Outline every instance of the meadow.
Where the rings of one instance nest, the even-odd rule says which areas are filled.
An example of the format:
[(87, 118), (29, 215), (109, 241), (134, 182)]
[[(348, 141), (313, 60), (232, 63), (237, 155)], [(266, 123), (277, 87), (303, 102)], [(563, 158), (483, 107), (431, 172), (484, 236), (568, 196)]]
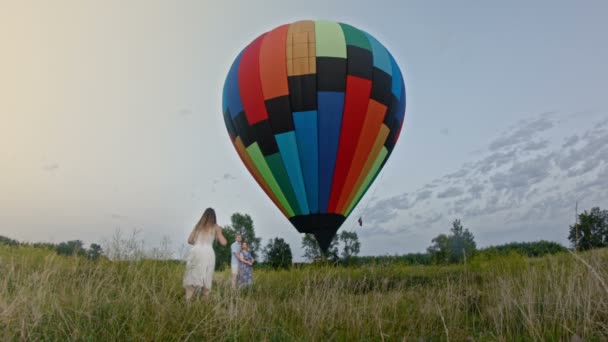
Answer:
[(506, 256), (475, 256), (462, 265), (436, 266), (418, 266), (396, 263), (384, 265), (353, 267), (316, 266), (278, 270), (258, 269), (255, 273), (255, 285), (250, 289), (237, 292), (230, 290), (228, 270), (216, 273), (212, 296), (206, 300), (200, 297), (189, 306), (185, 304), (181, 283), (184, 267), (181, 263), (145, 259), (128, 261), (90, 260), (83, 257), (63, 256), (39, 248), (0, 246), (0, 341), (80, 340), (85, 341), (208, 341), (214, 340), (248, 341), (486, 341), (571, 340), (600, 341), (608, 339), (608, 249), (596, 250), (575, 255), (567, 252), (540, 258), (527, 258), (514, 253)]

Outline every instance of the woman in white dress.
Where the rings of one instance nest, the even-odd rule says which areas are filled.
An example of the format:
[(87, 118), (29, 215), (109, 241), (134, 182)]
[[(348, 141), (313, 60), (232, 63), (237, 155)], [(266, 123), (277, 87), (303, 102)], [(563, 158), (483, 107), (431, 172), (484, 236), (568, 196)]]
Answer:
[(222, 233), (221, 228), (217, 225), (215, 211), (211, 208), (207, 208), (189, 236), (188, 243), (193, 246), (188, 254), (185, 273), (183, 283), (186, 293), (186, 299), (188, 303), (194, 294), (199, 288), (203, 288), (203, 295), (207, 297), (211, 289), (213, 276), (215, 265), (215, 254), (213, 248), (214, 239), (217, 237), (219, 243), (224, 247), (227, 243)]

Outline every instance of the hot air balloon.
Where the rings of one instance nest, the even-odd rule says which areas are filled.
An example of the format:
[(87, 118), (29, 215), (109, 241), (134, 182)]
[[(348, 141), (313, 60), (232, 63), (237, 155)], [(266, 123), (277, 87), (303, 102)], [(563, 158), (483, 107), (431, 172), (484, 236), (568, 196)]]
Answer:
[(230, 68), (223, 88), (223, 116), (228, 133), (241, 160), (263, 190), (299, 232), (313, 234), (325, 253), (337, 231), (370, 186), (387, 161), (399, 137), (405, 114), (405, 87), (402, 74), (394, 58), (382, 44), (366, 32), (347, 24), (323, 20), (313, 21), (300, 21), (278, 27), (259, 36), (240, 52)]

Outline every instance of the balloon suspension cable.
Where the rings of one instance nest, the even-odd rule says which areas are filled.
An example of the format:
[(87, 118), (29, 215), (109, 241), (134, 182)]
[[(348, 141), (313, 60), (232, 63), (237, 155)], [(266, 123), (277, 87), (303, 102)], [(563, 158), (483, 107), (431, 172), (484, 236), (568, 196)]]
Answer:
[[(384, 172), (383, 173), (384, 169), (383, 167), (379, 172), (380, 172), (379, 178), (377, 182), (374, 182), (376, 185), (373, 190), (370, 197), (366, 200), (366, 204), (365, 206), (358, 216), (362, 218), (364, 213), (366, 212), (368, 208), (371, 203), (371, 201), (374, 197), (376, 192), (382, 183), (381, 181), (385, 173)], [(354, 228), (353, 230), (357, 228), (357, 222), (356, 222), (352, 224)]]

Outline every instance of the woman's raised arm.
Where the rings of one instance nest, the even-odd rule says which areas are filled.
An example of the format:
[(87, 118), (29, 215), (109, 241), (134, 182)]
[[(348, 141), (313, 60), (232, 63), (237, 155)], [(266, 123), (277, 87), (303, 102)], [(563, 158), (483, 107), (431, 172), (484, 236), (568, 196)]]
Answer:
[(194, 245), (196, 236), (196, 227), (195, 227), (190, 234), (188, 240), (188, 244), (193, 245)]
[(218, 226), (216, 226), (216, 236), (218, 240), (218, 241), (222, 246), (226, 246), (227, 242), (227, 241), (223, 235), (222, 232), (221, 228)]

